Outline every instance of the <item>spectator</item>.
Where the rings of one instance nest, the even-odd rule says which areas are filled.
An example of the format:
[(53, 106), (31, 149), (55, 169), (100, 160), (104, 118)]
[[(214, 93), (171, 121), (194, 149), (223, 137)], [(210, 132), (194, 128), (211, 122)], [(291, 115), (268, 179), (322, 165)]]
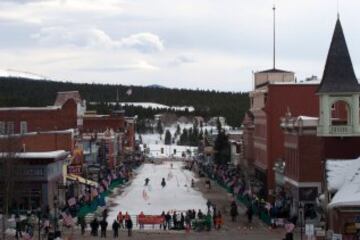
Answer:
[(101, 230), (101, 239), (102, 237), (106, 238), (106, 232), (108, 223), (107, 223), (106, 219), (104, 219), (100, 222)]
[(117, 220), (114, 220), (113, 224), (112, 225), (113, 233), (113, 237), (116, 238), (118, 237), (118, 232), (120, 225)]
[(133, 222), (132, 221), (130, 215), (125, 221), (126, 227), (128, 231), (128, 237), (131, 237), (132, 235)]

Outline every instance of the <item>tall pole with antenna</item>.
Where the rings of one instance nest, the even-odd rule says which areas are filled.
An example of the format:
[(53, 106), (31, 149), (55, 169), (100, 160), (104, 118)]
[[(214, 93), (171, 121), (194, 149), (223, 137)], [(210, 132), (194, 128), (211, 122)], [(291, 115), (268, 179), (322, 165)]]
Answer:
[(276, 7), (274, 3), (273, 8), (273, 69), (275, 69), (276, 65)]

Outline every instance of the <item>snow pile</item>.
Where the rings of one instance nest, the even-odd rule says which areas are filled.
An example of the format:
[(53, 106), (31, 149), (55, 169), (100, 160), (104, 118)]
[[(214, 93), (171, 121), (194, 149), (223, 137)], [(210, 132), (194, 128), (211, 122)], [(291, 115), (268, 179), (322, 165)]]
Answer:
[(335, 196), (334, 196), (329, 205), (329, 207), (349, 206), (360, 205), (360, 158), (353, 160), (328, 160), (326, 164), (327, 174), (328, 189), (332, 192), (336, 192)]
[[(175, 145), (155, 144), (147, 144), (146, 147), (148, 150), (147, 156), (157, 158), (163, 158), (174, 157), (178, 158), (185, 157), (190, 157), (195, 155), (197, 151), (197, 147), (185, 146)], [(144, 145), (141, 145), (141, 150), (144, 151)]]
[[(191, 188), (191, 179), (197, 180), (192, 172), (183, 169), (184, 162), (166, 162), (160, 165), (150, 164), (145, 164), (140, 168), (138, 170), (137, 175), (121, 195), (109, 200), (117, 205), (109, 209), (109, 218), (108, 222), (112, 223), (119, 211), (127, 212), (131, 215), (137, 215), (143, 210), (144, 214), (157, 215), (162, 213), (162, 211), (182, 211), (190, 209), (200, 209), (204, 212), (206, 212), (206, 200), (201, 193)], [(144, 185), (146, 177), (150, 179), (149, 186)], [(166, 184), (164, 188), (161, 185), (162, 178), (165, 178)]]

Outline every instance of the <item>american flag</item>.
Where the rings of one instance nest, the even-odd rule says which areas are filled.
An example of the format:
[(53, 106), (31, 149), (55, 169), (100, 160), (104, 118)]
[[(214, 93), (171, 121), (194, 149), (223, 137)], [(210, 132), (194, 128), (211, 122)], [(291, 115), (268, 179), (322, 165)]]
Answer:
[(115, 173), (112, 173), (112, 179), (114, 179), (112, 180), (117, 179), (117, 177)]
[(98, 193), (97, 189), (93, 188), (91, 190), (91, 197), (94, 198), (98, 195)]
[(85, 195), (85, 200), (86, 202), (90, 201), (90, 195), (91, 194), (87, 193)]
[(103, 185), (107, 188), (108, 187), (108, 183), (105, 179), (103, 180), (102, 181)]
[(70, 207), (75, 205), (76, 204), (76, 200), (75, 197), (71, 197), (73, 198), (68, 199), (68, 204)]
[(69, 227), (74, 225), (74, 221), (71, 215), (69, 213), (69, 215), (63, 212), (61, 214), (63, 218), (63, 224), (68, 227)]

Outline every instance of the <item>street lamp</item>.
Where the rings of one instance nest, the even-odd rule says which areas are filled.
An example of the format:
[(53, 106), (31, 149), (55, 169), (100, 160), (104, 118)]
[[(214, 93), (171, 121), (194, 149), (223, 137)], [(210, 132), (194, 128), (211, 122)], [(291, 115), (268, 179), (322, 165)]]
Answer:
[(40, 206), (37, 210), (38, 224), (38, 240), (42, 239), (41, 238), (41, 209)]
[(303, 240), (303, 233), (304, 217), (304, 207), (302, 202), (299, 202), (298, 209), (299, 216), (300, 220), (300, 239)]
[(53, 201), (54, 199), (54, 232), (56, 235), (57, 229), (57, 214), (58, 200), (57, 196), (54, 196)]

